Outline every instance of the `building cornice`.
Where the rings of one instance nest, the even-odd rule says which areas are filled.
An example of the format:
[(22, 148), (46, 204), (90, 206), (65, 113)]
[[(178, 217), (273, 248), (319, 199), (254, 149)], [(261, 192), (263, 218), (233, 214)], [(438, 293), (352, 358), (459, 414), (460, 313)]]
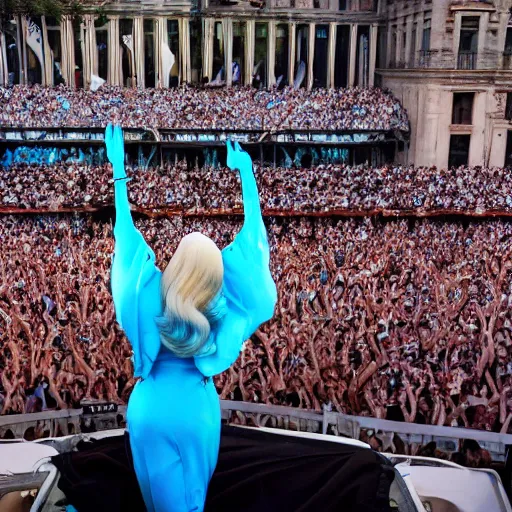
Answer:
[(464, 1), (453, 2), (449, 9), (452, 11), (479, 11), (496, 12), (496, 7), (491, 3), (480, 2), (474, 1), (470, 1), (462, 0)]
[[(268, 21), (272, 20), (290, 22), (309, 22), (313, 21), (318, 24), (322, 23), (359, 24), (369, 25), (374, 24), (383, 24), (386, 20), (384, 16), (375, 12), (340, 12), (327, 9), (296, 9), (292, 10), (283, 8), (260, 9), (252, 8), (227, 9), (219, 6), (211, 6), (197, 11), (189, 0), (177, 0), (170, 4), (139, 2), (104, 3), (101, 10), (107, 15), (122, 15), (128, 17), (144, 15), (151, 16), (177, 16), (190, 15), (213, 18), (240, 19), (255, 19), (263, 21)], [(93, 14), (98, 6), (86, 6), (84, 12)]]
[(512, 70), (458, 70), (436, 69), (377, 69), (376, 72), (382, 77), (388, 79), (396, 79), (407, 80), (412, 82), (433, 84), (440, 85), (484, 86), (494, 85), (507, 89), (512, 89)]

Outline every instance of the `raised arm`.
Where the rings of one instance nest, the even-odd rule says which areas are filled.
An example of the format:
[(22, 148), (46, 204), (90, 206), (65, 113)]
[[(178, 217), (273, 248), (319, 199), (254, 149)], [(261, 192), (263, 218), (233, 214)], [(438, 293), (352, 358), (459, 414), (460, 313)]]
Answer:
[(243, 226), (233, 242), (222, 251), (224, 270), (223, 294), (226, 300), (227, 314), (212, 328), (212, 334), (215, 338), (216, 351), (211, 355), (196, 358), (196, 366), (206, 376), (213, 376), (229, 368), (237, 359), (243, 344), (258, 328), (261, 324), (272, 318), (277, 300), (277, 290), (271, 275), (269, 266), (270, 254), (266, 230), (262, 218), (256, 181), (253, 172), (251, 158), (236, 142), (234, 146), (228, 141), (228, 167), (239, 170), (241, 178), (245, 219)]
[[(114, 229), (115, 245), (111, 273), (111, 287), (117, 321), (129, 339), (134, 353), (134, 368), (135, 376), (146, 376), (158, 352), (160, 345), (154, 318), (158, 313), (160, 305), (158, 282), (153, 279), (159, 272), (155, 264), (155, 255), (140, 232), (134, 225), (128, 200), (127, 181), (124, 165), (124, 141), (121, 127), (109, 125), (106, 130), (105, 139), (108, 157), (113, 166), (114, 176), (116, 220)], [(148, 315), (148, 310), (154, 314)]]
[(129, 180), (126, 175), (124, 161), (125, 157), (123, 132), (120, 126), (113, 126), (109, 124), (106, 129), (105, 136), (105, 141), (107, 149), (107, 156), (113, 167), (115, 207), (116, 215), (114, 230), (115, 241), (116, 245), (115, 250), (115, 254), (118, 264), (129, 263), (133, 257), (134, 253), (140, 240), (139, 237), (142, 236), (133, 223), (128, 197), (128, 191), (127, 184)]

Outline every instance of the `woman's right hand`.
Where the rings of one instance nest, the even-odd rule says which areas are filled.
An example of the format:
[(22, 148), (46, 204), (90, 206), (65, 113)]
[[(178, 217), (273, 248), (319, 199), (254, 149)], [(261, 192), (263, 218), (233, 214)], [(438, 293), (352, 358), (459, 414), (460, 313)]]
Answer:
[(107, 149), (107, 156), (113, 167), (114, 179), (124, 178), (126, 175), (124, 165), (125, 152), (124, 151), (124, 139), (121, 126), (109, 124), (106, 128), (105, 135), (105, 142)]

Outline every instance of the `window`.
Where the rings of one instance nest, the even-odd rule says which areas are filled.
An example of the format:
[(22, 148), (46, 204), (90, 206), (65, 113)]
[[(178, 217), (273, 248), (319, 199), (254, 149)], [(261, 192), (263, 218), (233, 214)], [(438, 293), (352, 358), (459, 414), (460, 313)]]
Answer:
[(307, 76), (308, 59), (309, 41), (309, 25), (302, 24), (297, 26), (297, 31), (296, 36), (297, 40), (296, 45), (296, 55), (295, 78), (299, 82), (299, 86), (306, 87), (308, 81)]
[(457, 125), (472, 125), (472, 112), (475, 93), (454, 93), (453, 96), (452, 121), (452, 124)]
[(50, 60), (53, 71), (52, 76), (53, 81), (52, 85), (65, 84), (62, 74), (62, 58), (61, 39), (60, 26), (56, 19), (51, 17), (46, 17), (48, 42), (50, 49)]
[(105, 24), (100, 27), (95, 27), (96, 33), (96, 40), (98, 63), (98, 76), (106, 81), (108, 78), (108, 34), (107, 25)]
[(313, 71), (314, 79), (314, 87), (327, 87), (328, 42), (329, 25), (316, 25), (316, 32), (314, 52), (314, 59), (313, 63), (314, 67)]
[(121, 82), (123, 86), (130, 87), (135, 86), (135, 69), (134, 62), (135, 62), (133, 50), (134, 47), (133, 42), (133, 19), (120, 19), (119, 24), (119, 41), (121, 52)]
[(145, 19), (143, 23), (144, 35), (144, 84), (146, 88), (154, 88), (156, 84), (155, 54), (154, 27), (155, 22), (151, 19)]
[(191, 68), (191, 79), (193, 83), (199, 83), (203, 77), (202, 64), (203, 37), (202, 24), (201, 20), (193, 18), (189, 21), (190, 35), (190, 42)]
[(254, 60), (255, 66), (253, 80), (253, 84), (256, 88), (265, 87), (267, 86), (267, 65), (268, 43), (268, 23), (255, 23), (255, 56)]
[(510, 27), (507, 27), (506, 38), (504, 52), (507, 55), (512, 55), (512, 27), (508, 26)]
[(505, 114), (505, 119), (509, 121), (512, 121), (512, 93), (508, 91), (507, 96)]
[(8, 84), (11, 85), (20, 84), (21, 67), (21, 63), (19, 59), (19, 55), (17, 43), (17, 35), (16, 31), (18, 27), (14, 28), (8, 26), (5, 34), (7, 51), (6, 49), (8, 79)]
[(335, 67), (334, 71), (335, 87), (346, 87), (348, 83), (348, 67), (350, 51), (349, 49), (350, 43), (350, 27), (347, 25), (337, 25), (336, 29), (337, 31), (335, 61)]
[(451, 135), (450, 141), (449, 164), (449, 168), (453, 167), (468, 166), (469, 151), (470, 141), (471, 135)]
[(431, 66), (431, 53), (430, 49), (431, 41), (431, 20), (424, 21), (425, 22), (421, 36), (421, 48), (419, 52), (419, 66), (427, 68)]
[(215, 22), (214, 29), (213, 54), (213, 81), (221, 81), (225, 80), (224, 66), (225, 64), (224, 43), (223, 30), (222, 22)]
[(507, 143), (506, 148), (505, 163), (505, 167), (507, 167), (511, 168), (512, 166), (512, 131), (510, 130), (508, 131), (507, 132)]
[[(179, 62), (180, 64), (179, 45), (179, 25), (177, 19), (167, 19), (167, 42), (170, 50), (174, 57), (174, 62), (169, 71), (169, 87), (176, 87), (179, 85), (180, 69)], [(164, 85), (167, 79), (164, 75), (163, 80)]]
[(476, 69), (476, 58), (478, 50), (479, 17), (462, 17), (459, 46), (458, 65), (458, 69)]
[(246, 22), (233, 22), (233, 67), (232, 78), (233, 84), (243, 84), (244, 80), (245, 64), (245, 46)]
[(347, 10), (347, 0), (339, 0), (339, 9), (340, 11), (344, 11)]
[(84, 86), (83, 79), (83, 54), (84, 50), (83, 45), (83, 33), (82, 28), (78, 20), (73, 20), (74, 47), (75, 61), (75, 88), (81, 88)]
[(426, 51), (430, 51), (431, 39), (431, 31), (430, 22), (428, 22), (428, 26), (425, 26), (423, 30), (422, 37), (422, 50), (426, 52)]
[(276, 41), (275, 74), (276, 80), (283, 85), (288, 85), (289, 48), (289, 28), (287, 24), (282, 24), (277, 26), (276, 33)]

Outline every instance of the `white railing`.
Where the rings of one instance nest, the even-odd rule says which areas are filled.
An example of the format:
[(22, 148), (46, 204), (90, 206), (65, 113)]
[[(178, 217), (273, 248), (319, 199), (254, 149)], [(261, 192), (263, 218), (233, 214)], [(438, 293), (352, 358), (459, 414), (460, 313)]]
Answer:
[[(359, 439), (362, 431), (371, 430), (380, 434), (391, 442), (394, 434), (398, 435), (407, 447), (413, 444), (421, 446), (435, 440), (439, 448), (449, 451), (457, 451), (459, 440), (468, 439), (475, 440), (492, 454), (494, 460), (504, 460), (507, 445), (512, 447), (512, 435), (471, 429), (410, 423), (347, 415), (335, 412), (319, 412), (289, 407), (235, 401), (221, 400), (223, 420), (244, 425), (278, 428), (295, 431), (329, 434)], [(73, 425), (74, 433), (80, 433), (80, 421), (84, 417), (82, 408), (57, 411), (49, 411), (38, 413), (0, 416), (0, 438), (4, 437), (7, 430), (11, 430), (15, 438), (22, 438), (28, 428), (32, 427), (43, 432), (47, 431), (53, 438), (59, 430), (64, 435), (69, 434), (69, 424)], [(97, 426), (108, 425), (107, 418), (113, 415), (88, 416)], [(119, 406), (115, 415), (126, 419), (126, 406)]]

